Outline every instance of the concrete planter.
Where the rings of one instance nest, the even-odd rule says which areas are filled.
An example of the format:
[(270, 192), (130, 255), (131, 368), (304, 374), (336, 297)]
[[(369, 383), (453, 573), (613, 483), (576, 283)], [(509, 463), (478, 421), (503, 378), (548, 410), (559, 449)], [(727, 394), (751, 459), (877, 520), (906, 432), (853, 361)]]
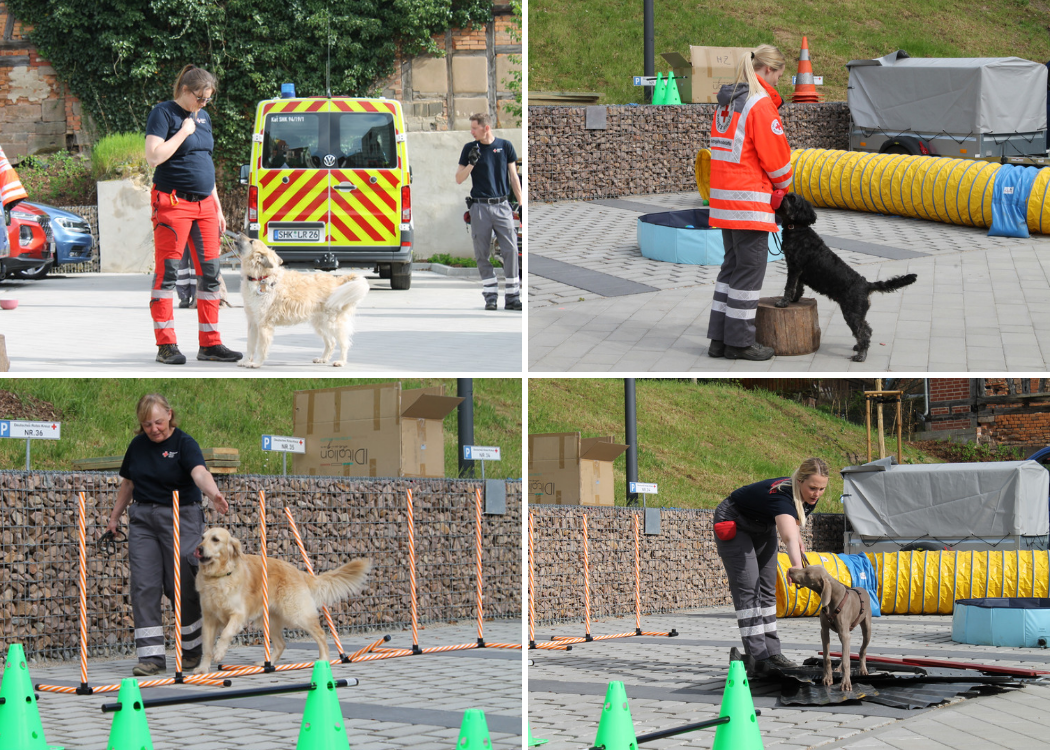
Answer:
[(154, 251), (150, 202), (150, 187), (129, 179), (98, 182), (98, 216), (100, 271), (104, 273), (151, 273), (154, 269)]

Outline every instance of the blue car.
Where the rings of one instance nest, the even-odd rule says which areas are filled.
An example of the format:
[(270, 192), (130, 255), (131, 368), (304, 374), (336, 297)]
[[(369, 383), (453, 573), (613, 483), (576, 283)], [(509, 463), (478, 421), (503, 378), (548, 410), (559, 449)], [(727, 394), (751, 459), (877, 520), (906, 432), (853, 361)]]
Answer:
[[(93, 254), (94, 240), (89, 222), (74, 213), (45, 204), (25, 202), (22, 205), (32, 205), (49, 215), (54, 244), (54, 267), (66, 264), (80, 263), (91, 260)], [(45, 272), (39, 277), (45, 276), (48, 269), (40, 269)]]

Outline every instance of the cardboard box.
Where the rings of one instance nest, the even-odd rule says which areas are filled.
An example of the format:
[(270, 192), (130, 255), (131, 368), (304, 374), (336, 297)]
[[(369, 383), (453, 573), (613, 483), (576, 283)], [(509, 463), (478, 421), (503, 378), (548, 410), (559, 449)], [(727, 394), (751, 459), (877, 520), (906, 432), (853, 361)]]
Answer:
[(735, 83), (738, 66), (741, 60), (752, 53), (751, 48), (733, 48), (690, 46), (690, 54), (688, 59), (677, 52), (663, 53), (662, 57), (671, 65), (679, 88), (679, 93), (683, 103), (717, 102), (717, 91), (722, 85)]
[(396, 382), (392, 383), (294, 392), (293, 435), (306, 438), (306, 453), (293, 455), (293, 469), (295, 474), (380, 477), (445, 477), (443, 420), (464, 399), (444, 396), (442, 387), (405, 390)]
[(530, 434), (528, 449), (529, 481), (528, 502), (548, 504), (614, 506), (613, 468), (612, 462), (626, 451), (629, 446), (612, 443), (612, 437), (587, 438), (582, 440), (579, 432), (569, 433)]

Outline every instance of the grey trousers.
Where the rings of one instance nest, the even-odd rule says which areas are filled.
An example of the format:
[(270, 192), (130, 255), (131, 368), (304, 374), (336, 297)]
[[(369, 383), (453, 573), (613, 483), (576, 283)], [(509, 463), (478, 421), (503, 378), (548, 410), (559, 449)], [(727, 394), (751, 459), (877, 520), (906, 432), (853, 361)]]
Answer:
[(486, 302), (495, 301), (498, 295), (498, 283), (494, 268), (489, 260), (490, 246), (493, 233), (495, 233), (498, 242), (505, 275), (505, 302), (517, 301), (521, 293), (518, 271), (517, 240), (514, 225), (513, 212), (508, 201), (497, 204), (473, 203), (470, 208), (471, 222), (471, 232), (475, 256), (482, 281), (482, 293)]
[(176, 290), (180, 301), (184, 300), (192, 302), (195, 299), (197, 290), (197, 281), (196, 272), (192, 260), (191, 250), (188, 243), (178, 267), (178, 274), (176, 284)]
[(752, 524), (741, 518), (727, 499), (716, 508), (714, 522), (736, 520), (738, 525), (736, 536), (732, 540), (724, 541), (715, 536), (716, 548), (726, 570), (739, 629), (745, 651), (757, 660), (767, 658), (782, 652), (776, 628), (776, 576), (778, 540), (775, 524), (771, 523), (767, 526)]
[(767, 263), (769, 232), (756, 230), (742, 230), (722, 229), (724, 249), (724, 259), (716, 281), (707, 335), (711, 341), (721, 341), (730, 346), (747, 348), (755, 342), (755, 317)]
[[(136, 653), (140, 662), (155, 662), (165, 666), (164, 626), (161, 610), (161, 597), (166, 596), (174, 603), (174, 536), (172, 508), (148, 503), (134, 503), (128, 506), (129, 522), (129, 559), (131, 575), (131, 596), (135, 633)], [(181, 566), (180, 595), (182, 607), (181, 617), (183, 657), (200, 655), (202, 644), (202, 617), (199, 597), (195, 585), (197, 566), (193, 553), (201, 541), (203, 530), (203, 510), (199, 504), (180, 507), (180, 552)]]

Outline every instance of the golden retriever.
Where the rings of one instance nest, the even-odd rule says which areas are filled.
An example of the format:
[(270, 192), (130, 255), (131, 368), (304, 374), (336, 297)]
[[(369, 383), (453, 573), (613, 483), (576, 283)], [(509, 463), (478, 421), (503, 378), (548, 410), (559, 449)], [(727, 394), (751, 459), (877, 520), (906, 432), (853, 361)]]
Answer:
[(259, 368), (265, 361), (276, 327), (309, 322), (324, 341), (324, 352), (313, 362), (326, 365), (338, 344), (342, 355), (332, 363), (337, 367), (346, 365), (353, 330), (353, 317), (357, 306), (369, 291), (368, 280), (357, 274), (337, 276), (321, 272), (303, 273), (282, 268), (282, 259), (262, 242), (250, 239), (242, 234), (236, 239), (241, 264), (242, 286), (241, 290), (248, 322), (247, 356), (238, 364), (242, 367)]
[[(212, 528), (205, 532), (195, 554), (201, 563), (196, 578), (203, 616), (203, 651), (200, 665), (193, 673), (200, 674), (208, 672), (212, 662), (220, 663), (235, 636), (252, 620), (261, 628), (263, 620), (263, 590), (261, 557), (244, 553), (240, 542), (223, 528)], [(329, 660), (326, 636), (318, 621), (319, 608), (332, 605), (363, 589), (371, 564), (369, 559), (356, 559), (334, 570), (313, 576), (282, 560), (267, 558), (270, 628), (272, 640), (271, 663), (276, 663), (285, 648), (283, 630), (286, 626), (307, 631), (317, 642), (320, 660)]]

